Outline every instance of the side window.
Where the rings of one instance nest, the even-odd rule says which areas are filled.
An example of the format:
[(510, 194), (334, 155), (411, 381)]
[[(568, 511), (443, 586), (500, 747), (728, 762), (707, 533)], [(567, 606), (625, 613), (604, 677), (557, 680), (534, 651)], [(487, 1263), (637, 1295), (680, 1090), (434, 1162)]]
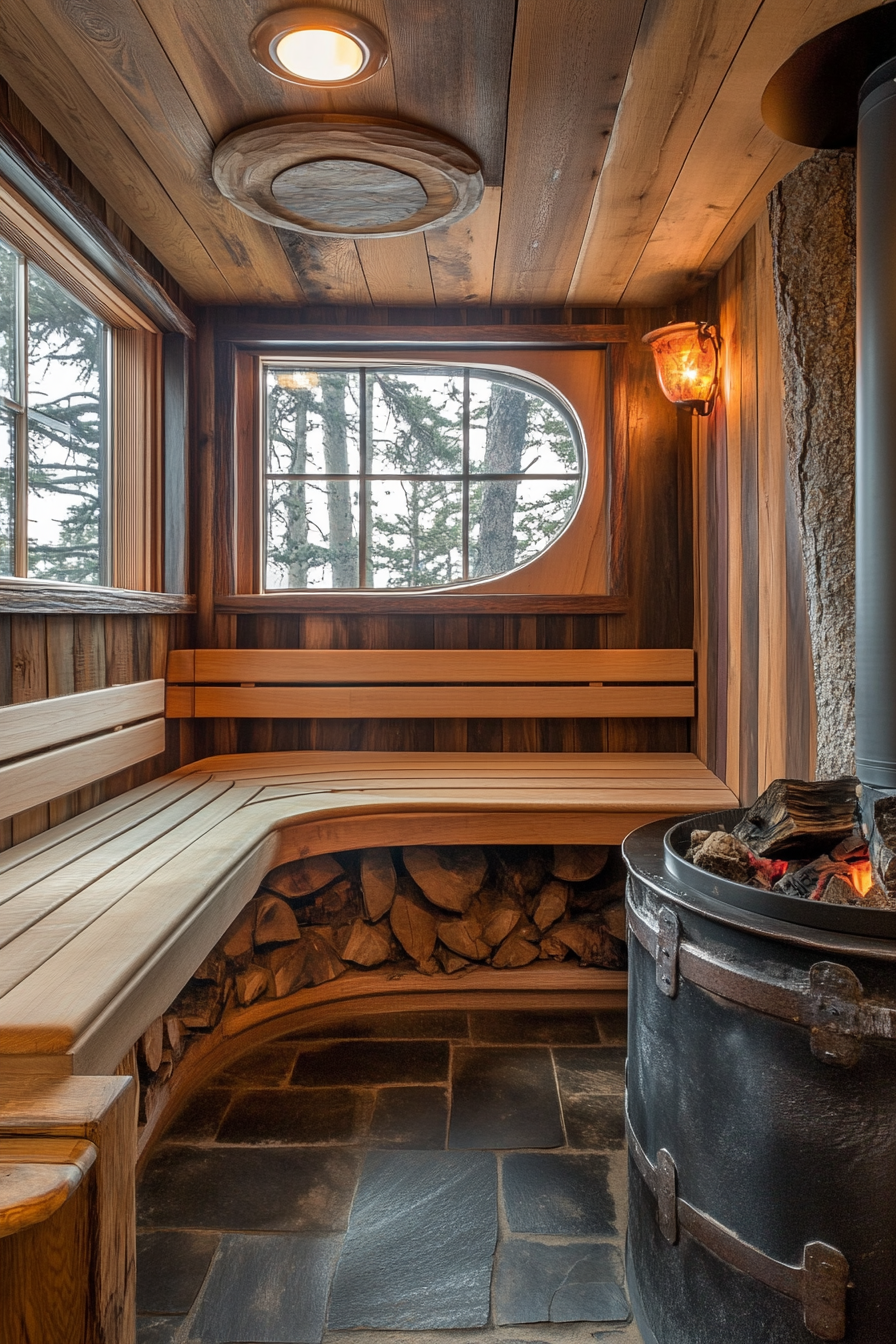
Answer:
[(91, 584), (109, 584), (111, 575), (108, 517), (110, 458), (110, 328), (51, 277), (0, 240), (0, 574)]
[(573, 418), (560, 399), (530, 380), (481, 368), (376, 366), (335, 367), (271, 361), (262, 367), (265, 530), (264, 581), (265, 589), (340, 588), (403, 589), (437, 587), (510, 572), (542, 553), (563, 529), (578, 502), (582, 478), (582, 448)]

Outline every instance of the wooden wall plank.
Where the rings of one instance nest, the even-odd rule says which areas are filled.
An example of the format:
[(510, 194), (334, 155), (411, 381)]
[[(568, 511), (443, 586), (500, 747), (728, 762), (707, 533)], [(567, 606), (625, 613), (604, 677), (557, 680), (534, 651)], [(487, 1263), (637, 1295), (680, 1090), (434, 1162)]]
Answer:
[(503, 195), (495, 268), (493, 303), (565, 303), (588, 220), (594, 189), (603, 162), (641, 18), (643, 0), (607, 0), (597, 7), (586, 0), (556, 0), (548, 6), (537, 0), (519, 0), (511, 75)]
[(647, 0), (625, 88), (593, 202), (590, 219), (569, 291), (570, 303), (619, 303), (667, 201), (681, 166), (726, 75), (732, 59), (762, 0), (750, 0), (745, 4), (720, 4), (715, 0)]
[[(699, 269), (698, 259), (708, 257), (720, 235), (775, 158), (784, 175), (808, 153), (797, 146), (783, 152), (780, 139), (765, 127), (760, 112), (760, 97), (769, 79), (797, 47), (830, 26), (868, 8), (866, 0), (766, 0), (759, 9), (696, 136), (621, 301), (626, 304), (671, 302), (712, 277)], [(732, 248), (739, 239), (729, 236)]]
[(62, 45), (82, 78), (91, 85), (191, 226), (195, 227), (238, 300), (255, 301), (264, 296), (274, 303), (297, 293), (296, 279), (273, 233), (232, 206), (220, 195), (209, 174), (214, 143), (159, 41), (135, 0), (103, 0), (102, 5), (71, 0), (26, 0), (37, 18), (53, 39)]
[(196, 301), (233, 301), (236, 296), (195, 230), (190, 226), (126, 134), (100, 100), (89, 79), (85, 79), (70, 62), (64, 41), (58, 44), (39, 23), (29, 4), (4, 4), (0, 10), (0, 71), (26, 105), (40, 109), (41, 121), (69, 157), (102, 190), (110, 206), (159, 257), (163, 257), (168, 270)]

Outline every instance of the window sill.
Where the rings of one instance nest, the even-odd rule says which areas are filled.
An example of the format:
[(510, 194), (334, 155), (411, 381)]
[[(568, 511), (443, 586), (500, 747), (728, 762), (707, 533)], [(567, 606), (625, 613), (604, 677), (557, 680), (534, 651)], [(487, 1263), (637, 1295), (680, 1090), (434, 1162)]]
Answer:
[(576, 594), (478, 593), (386, 590), (362, 591), (315, 590), (274, 592), (259, 594), (218, 595), (215, 600), (215, 613), (233, 615), (283, 613), (306, 614), (415, 614), (444, 615), (505, 614), (512, 615), (543, 614), (623, 614), (628, 611), (628, 599), (623, 596)]
[(0, 577), (0, 612), (28, 614), (65, 614), (70, 613), (171, 615), (193, 613), (196, 607), (195, 598), (188, 595), (158, 593), (20, 578)]

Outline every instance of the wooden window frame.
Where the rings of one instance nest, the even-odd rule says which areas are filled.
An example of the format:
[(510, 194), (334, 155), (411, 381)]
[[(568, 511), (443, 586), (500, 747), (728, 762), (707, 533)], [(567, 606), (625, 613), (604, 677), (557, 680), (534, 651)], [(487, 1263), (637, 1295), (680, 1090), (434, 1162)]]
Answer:
[[(163, 396), (163, 337), (160, 328), (126, 297), (12, 186), (0, 178), (0, 237), (29, 262), (39, 267), (110, 328), (111, 336), (111, 375), (109, 381), (111, 406), (110, 485), (107, 516), (110, 588), (140, 592), (159, 592), (163, 586), (163, 465), (162, 454)], [(0, 591), (32, 592), (39, 597), (47, 581), (19, 576), (1, 580)], [(70, 589), (73, 596), (97, 592), (95, 584), (52, 584), (53, 589)]]
[[(226, 363), (233, 376), (233, 587), (230, 593), (216, 592), (215, 607), (218, 612), (308, 610), (345, 611), (483, 609), (495, 603), (535, 610), (545, 603), (553, 610), (617, 611), (625, 609), (624, 539), (622, 526), (626, 471), (627, 419), (622, 368), (625, 345), (571, 342), (565, 346), (520, 347), (508, 326), (505, 343), (492, 342), (487, 349), (463, 342), (434, 348), (424, 344), (399, 350), (374, 340), (338, 351), (339, 362), (480, 367), (513, 373), (550, 388), (571, 406), (581, 428), (586, 470), (576, 509), (560, 536), (535, 559), (505, 575), (425, 589), (352, 589), (264, 590), (262, 569), (264, 510), (261, 482), (262, 424), (261, 363), (280, 359), (324, 363), (337, 352), (311, 343), (231, 344), (229, 357), (216, 360), (219, 377)], [(586, 409), (560, 377), (550, 375), (551, 366), (562, 367), (556, 356), (592, 356), (594, 399)]]

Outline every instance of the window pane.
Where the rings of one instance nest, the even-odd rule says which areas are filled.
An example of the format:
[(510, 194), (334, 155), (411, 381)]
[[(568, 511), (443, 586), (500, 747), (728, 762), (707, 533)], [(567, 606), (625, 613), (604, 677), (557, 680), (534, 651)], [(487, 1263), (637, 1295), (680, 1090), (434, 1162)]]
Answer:
[(470, 376), (470, 471), (492, 474), (531, 472), (550, 475), (579, 472), (579, 465), (576, 447), (566, 418), (553, 403), (537, 395), (492, 378)]
[(358, 586), (358, 508), (359, 486), (357, 481), (293, 481), (273, 480), (268, 482), (266, 588), (354, 588)]
[(14, 464), (15, 414), (0, 408), (0, 575), (12, 575), (14, 571)]
[(104, 402), (106, 328), (57, 283), (34, 267), (29, 267), (28, 457), (29, 461), (29, 572), (30, 576), (98, 584), (102, 577), (101, 543), (106, 434)]
[(293, 367), (269, 367), (266, 372), (267, 408), (267, 469), (270, 474), (295, 474), (314, 473), (358, 475), (360, 468), (359, 431), (359, 374), (350, 371), (305, 370)]
[(0, 393), (16, 401), (21, 400), (16, 385), (16, 315), (19, 259), (16, 254), (0, 241)]
[(560, 531), (574, 507), (578, 491), (578, 481), (551, 481), (502, 480), (470, 482), (470, 539), (469, 566), (470, 578), (503, 573), (517, 567), (538, 555)]
[(421, 474), (426, 475), (459, 474), (462, 470), (463, 371), (447, 373), (377, 371), (368, 372), (368, 391), (370, 406), (371, 459), (369, 469), (374, 474)]
[(373, 481), (369, 482), (368, 563), (368, 585), (380, 588), (400, 588), (439, 585), (463, 578), (462, 535), (462, 484), (458, 482), (405, 481)]

